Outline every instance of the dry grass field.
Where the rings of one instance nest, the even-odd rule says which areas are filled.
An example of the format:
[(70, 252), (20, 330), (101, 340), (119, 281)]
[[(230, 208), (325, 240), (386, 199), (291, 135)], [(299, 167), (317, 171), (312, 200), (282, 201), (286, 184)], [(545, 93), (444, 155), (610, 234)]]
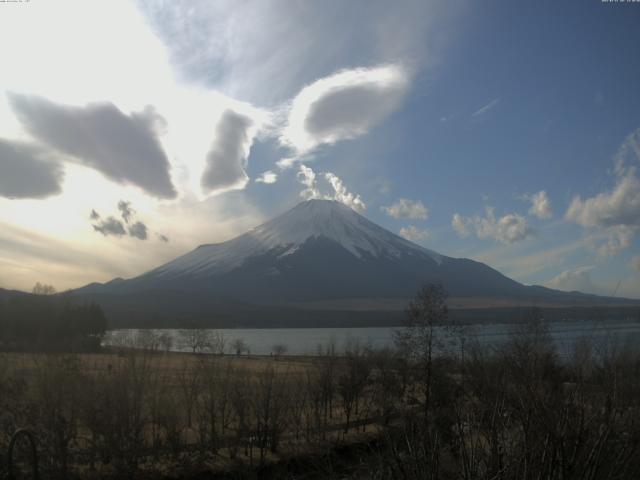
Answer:
[(182, 471), (196, 464), (213, 472), (262, 465), (290, 456), (325, 450), (320, 445), (355, 442), (375, 431), (374, 390), (354, 383), (351, 395), (346, 393), (349, 367), (344, 358), (248, 356), (149, 352), (129, 349), (102, 353), (63, 354), (59, 353), (0, 353), (0, 376), (3, 396), (0, 407), (4, 430), (0, 435), (0, 448), (6, 448), (10, 432), (25, 427), (34, 432), (40, 445), (41, 461), (52, 476), (122, 475), (137, 471), (168, 474), (170, 470)]

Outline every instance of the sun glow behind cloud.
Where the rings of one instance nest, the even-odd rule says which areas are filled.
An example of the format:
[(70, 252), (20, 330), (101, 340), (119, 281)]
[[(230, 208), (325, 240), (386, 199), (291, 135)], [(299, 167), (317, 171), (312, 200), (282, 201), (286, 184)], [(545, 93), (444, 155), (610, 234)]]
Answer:
[[(638, 225), (637, 164), (638, 132), (625, 143), (627, 162), (616, 162), (616, 174), (597, 190), (588, 190), (585, 183), (568, 186), (574, 203), (562, 201), (558, 185), (544, 179), (537, 183), (513, 175), (514, 191), (539, 193), (516, 197), (531, 203), (525, 206), (501, 198), (495, 200), (496, 214), (441, 200), (431, 187), (452, 172), (440, 166), (438, 155), (450, 156), (437, 136), (429, 134), (434, 118), (445, 139), (450, 133), (456, 140), (448, 167), (456, 165), (456, 149), (469, 141), (469, 133), (485, 129), (487, 142), (471, 156), (483, 156), (494, 127), (503, 129), (513, 113), (513, 98), (501, 90), (449, 96), (438, 84), (447, 76), (434, 75), (436, 63), (450, 63), (456, 52), (439, 52), (442, 39), (459, 30), (448, 22), (461, 7), (452, 8), (451, 2), (410, 0), (389, 8), (388, 2), (322, 3), (250, 0), (245, 2), (193, 0), (187, 7), (177, 2), (58, 0), (3, 5), (0, 20), (0, 69), (0, 148), (27, 145), (27, 154), (0, 157), (0, 223), (16, 229), (10, 241), (0, 230), (0, 286), (30, 287), (35, 281), (47, 281), (46, 261), (10, 249), (25, 231), (57, 249), (70, 248), (83, 259), (83, 266), (50, 266), (63, 279), (55, 282), (59, 289), (117, 275), (133, 275), (202, 243), (223, 240), (257, 224), (302, 193), (337, 199), (362, 211), (368, 205), (367, 214), (389, 227), (421, 239), (444, 252), (459, 241), (461, 251), (448, 253), (471, 255), (483, 239), (496, 241), (501, 253), (517, 246), (534, 250), (545, 238), (550, 222), (566, 223), (590, 240), (582, 250), (600, 254), (592, 274), (596, 282), (604, 265), (637, 253)], [(152, 108), (167, 123), (156, 136), (168, 163), (166, 175), (170, 182), (154, 199), (153, 188), (131, 175), (108, 179), (101, 169), (30, 134), (11, 107), (8, 94), (42, 98), (57, 105), (85, 112), (90, 104), (112, 105), (126, 120)], [(137, 259), (130, 252), (140, 240), (128, 236), (105, 238), (93, 231), (88, 216), (94, 208), (106, 219), (121, 200), (131, 201), (150, 231)], [(382, 200), (368, 184), (374, 175), (394, 189)], [(218, 128), (234, 115), (249, 118), (246, 130)], [(316, 173), (312, 185), (293, 186), (302, 167)], [(92, 251), (117, 260), (84, 269)], [(216, 176), (203, 191), (203, 174), (213, 156)], [(47, 162), (54, 167), (33, 177), (28, 189), (23, 178)], [(8, 279), (9, 271), (22, 272), (37, 265), (37, 272)], [(428, 214), (432, 236), (428, 238), (420, 223)], [(23, 159), (33, 156), (28, 169), (16, 167)], [(230, 175), (219, 179), (221, 160)], [(393, 199), (413, 199), (397, 209)], [(489, 263), (504, 268), (503, 255)], [(564, 269), (592, 262), (582, 258)]]
[[(61, 163), (64, 174), (60, 193), (43, 200), (28, 199), (17, 201), (0, 198), (1, 221), (6, 227), (0, 237), (1, 285), (29, 289), (36, 279), (54, 282), (59, 289), (73, 287), (92, 280), (107, 280), (113, 276), (136, 274), (193, 247), (193, 243), (227, 238), (256, 223), (260, 216), (248, 204), (235, 220), (224, 219), (223, 201), (204, 202), (206, 195), (200, 190), (200, 179), (219, 118), (229, 109), (251, 118), (258, 128), (268, 121), (269, 113), (214, 91), (179, 84), (175, 81), (164, 44), (154, 35), (133, 2), (119, 1), (101, 2), (71, 1), (35, 2), (19, 5), (7, 5), (0, 16), (0, 42), (13, 47), (3, 49), (0, 82), (0, 139), (38, 145), (17, 118), (8, 98), (12, 94), (35, 95), (65, 107), (84, 109), (88, 104), (109, 103), (126, 115), (152, 107), (168, 124), (157, 138), (167, 155), (171, 180), (179, 194), (178, 202), (152, 198), (135, 185), (126, 185), (108, 179), (97, 170), (79, 165), (63, 152), (50, 150), (46, 153)], [(150, 219), (149, 228), (170, 234), (171, 242), (153, 241), (156, 237), (149, 237), (142, 255), (131, 256), (137, 238), (123, 238), (115, 242), (94, 232), (89, 221), (90, 210), (111, 212), (122, 198), (131, 201), (139, 213)], [(113, 258), (112, 262), (95, 262), (94, 266), (63, 265), (54, 259), (48, 262), (42, 257), (29, 256), (29, 248), (20, 249), (21, 232), (29, 232), (43, 251), (48, 244), (63, 246), (86, 260), (99, 251), (102, 258)], [(73, 255), (69, 254), (64, 260), (72, 263)]]

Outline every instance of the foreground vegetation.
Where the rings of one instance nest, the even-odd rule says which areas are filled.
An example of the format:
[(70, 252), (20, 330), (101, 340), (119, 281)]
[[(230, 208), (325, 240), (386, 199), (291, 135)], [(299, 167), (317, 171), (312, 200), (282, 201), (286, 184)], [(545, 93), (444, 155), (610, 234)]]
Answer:
[[(5, 452), (12, 432), (19, 427), (30, 429), (36, 439), (43, 478), (176, 478), (180, 477), (219, 478), (531, 479), (635, 479), (640, 472), (640, 356), (635, 346), (603, 342), (595, 344), (586, 338), (576, 343), (570, 355), (561, 359), (551, 343), (548, 326), (536, 311), (512, 333), (508, 343), (499, 347), (483, 347), (466, 340), (462, 331), (447, 346), (434, 336), (435, 326), (448, 323), (443, 291), (433, 286), (424, 289), (407, 310), (407, 328), (398, 333), (396, 350), (376, 351), (353, 342), (339, 355), (330, 345), (320, 349), (317, 356), (307, 358), (168, 353), (152, 348), (96, 354), (62, 354), (6, 353), (0, 356), (0, 450)], [(144, 345), (160, 345), (146, 334), (141, 334)]]

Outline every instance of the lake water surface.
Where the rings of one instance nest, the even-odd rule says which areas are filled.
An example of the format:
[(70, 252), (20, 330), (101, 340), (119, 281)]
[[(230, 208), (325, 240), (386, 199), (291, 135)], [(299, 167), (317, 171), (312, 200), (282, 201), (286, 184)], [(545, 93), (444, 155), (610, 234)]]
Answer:
[[(228, 352), (231, 353), (230, 344), (237, 339), (242, 339), (248, 347), (251, 354), (268, 355), (273, 351), (273, 345), (285, 345), (289, 355), (299, 355), (316, 354), (319, 345), (326, 346), (333, 343), (339, 353), (350, 342), (357, 341), (362, 345), (369, 345), (375, 348), (380, 348), (393, 345), (393, 333), (398, 327), (372, 327), (370, 328), (289, 328), (267, 329), (217, 329), (213, 331), (222, 334), (228, 346)], [(568, 321), (551, 324), (551, 335), (560, 355), (568, 355), (577, 340), (585, 338), (591, 340), (597, 345), (629, 344), (640, 347), (640, 322), (629, 320), (627, 321)], [(514, 327), (509, 324), (470, 325), (464, 328), (465, 341), (497, 346), (507, 341)], [(109, 331), (104, 341), (105, 345), (129, 344), (134, 345), (140, 331), (135, 329), (123, 329)], [(189, 347), (183, 341), (182, 331), (177, 329), (152, 330), (159, 334), (166, 333), (173, 338), (171, 351), (190, 351)]]

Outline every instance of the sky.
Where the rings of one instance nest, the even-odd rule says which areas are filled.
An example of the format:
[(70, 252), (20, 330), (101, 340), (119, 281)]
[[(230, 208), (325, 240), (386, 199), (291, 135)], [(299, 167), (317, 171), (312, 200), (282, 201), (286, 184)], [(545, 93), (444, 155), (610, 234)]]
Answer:
[(0, 244), (0, 287), (28, 290), (38, 281), (63, 290), (118, 277), (132, 277), (203, 244), (228, 240), (311, 197), (339, 200), (389, 230), (445, 255), (480, 260), (523, 283), (584, 292), (640, 298), (640, 17), (639, 2), (489, 0), (485, 2), (332, 0), (126, 1), (33, 1), (0, 3)]

